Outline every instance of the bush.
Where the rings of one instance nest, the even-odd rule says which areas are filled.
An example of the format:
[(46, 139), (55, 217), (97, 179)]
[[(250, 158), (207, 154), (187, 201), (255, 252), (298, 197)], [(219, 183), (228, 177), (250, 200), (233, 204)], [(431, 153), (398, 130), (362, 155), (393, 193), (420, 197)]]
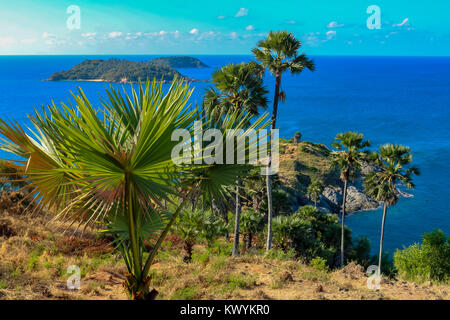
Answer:
[(254, 235), (263, 230), (264, 224), (264, 219), (262, 215), (254, 210), (250, 208), (245, 208), (242, 213), (240, 219), (240, 229), (243, 236), (245, 244), (247, 249), (251, 248), (252, 244), (253, 235)]
[(329, 269), (327, 265), (327, 261), (324, 259), (320, 257), (314, 257), (310, 262), (310, 266), (317, 271), (326, 273), (327, 271), (328, 273)]
[(394, 255), (394, 264), (398, 271), (399, 275), (406, 280), (421, 282), (430, 280), (448, 283), (450, 276), (450, 237), (446, 236), (442, 230), (436, 230), (423, 235), (423, 240), (421, 245), (416, 243), (409, 247), (402, 250), (397, 250)]

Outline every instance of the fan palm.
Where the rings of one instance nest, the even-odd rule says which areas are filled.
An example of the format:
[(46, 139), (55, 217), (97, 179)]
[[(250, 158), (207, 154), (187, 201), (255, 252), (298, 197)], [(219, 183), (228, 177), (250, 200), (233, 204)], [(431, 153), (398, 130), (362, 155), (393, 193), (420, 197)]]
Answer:
[[(158, 293), (154, 290), (150, 291), (150, 267), (165, 237), (193, 190), (200, 189), (218, 197), (225, 193), (227, 188), (233, 185), (240, 173), (236, 168), (211, 165), (176, 165), (171, 152), (178, 142), (171, 139), (174, 129), (185, 129), (192, 133), (194, 120), (198, 118), (197, 109), (189, 110), (188, 101), (192, 91), (187, 84), (175, 79), (165, 94), (161, 82), (148, 83), (144, 88), (140, 83), (137, 91), (131, 86), (131, 94), (118, 92), (113, 88), (106, 90), (107, 98), (101, 100), (103, 107), (96, 111), (82, 90), (78, 88), (78, 95), (72, 94), (76, 106), (63, 104), (59, 108), (52, 104), (30, 118), (35, 128), (27, 133), (17, 122), (0, 120), (0, 132), (3, 136), (1, 148), (25, 159), (16, 162), (16, 167), (26, 175), (40, 208), (55, 211), (57, 217), (81, 223), (93, 221), (105, 222), (109, 233), (115, 238), (115, 242), (121, 251), (128, 271), (124, 285), (130, 299), (153, 299)], [(181, 199), (172, 212), (168, 212), (162, 202), (172, 201), (174, 195)], [(152, 242), (151, 249), (146, 258), (144, 254), (144, 240)], [(199, 176), (198, 170), (211, 170), (214, 174)], [(239, 129), (246, 120), (233, 122)], [(247, 118), (240, 115), (232, 114), (229, 118)]]
[(348, 131), (350, 132), (340, 133), (336, 135), (335, 140), (332, 145), (332, 146), (338, 150), (331, 152), (330, 157), (333, 163), (339, 167), (340, 171), (340, 179), (344, 182), (343, 191), (341, 227), (341, 244), (340, 265), (344, 267), (344, 243), (345, 221), (346, 208), (347, 190), (349, 180), (354, 178), (356, 174), (360, 169), (362, 164), (367, 160), (368, 153), (362, 149), (370, 146), (370, 141), (364, 141), (364, 135), (360, 133)]
[(399, 145), (385, 144), (380, 147), (377, 153), (372, 154), (372, 160), (378, 169), (368, 174), (365, 179), (364, 184), (365, 190), (367, 194), (376, 200), (384, 203), (381, 231), (378, 269), (379, 275), (381, 272), (381, 268), (383, 241), (386, 216), (389, 207), (395, 205), (398, 201), (400, 192), (397, 188), (398, 185), (402, 185), (409, 189), (416, 187), (412, 181), (412, 175), (419, 175), (419, 169), (414, 166), (410, 166), (413, 157), (410, 148), (405, 146)]
[[(231, 63), (215, 71), (212, 76), (212, 82), (218, 91), (213, 88), (209, 88), (205, 96), (203, 105), (204, 109), (208, 110), (217, 117), (222, 112), (232, 110), (244, 111), (251, 115), (257, 115), (260, 108), (266, 109), (268, 101), (266, 96), (267, 92), (263, 84), (261, 73), (261, 69), (258, 64), (250, 62), (238, 64)], [(236, 188), (234, 244), (232, 253), (233, 257), (238, 255), (239, 241), (239, 223), (241, 211), (241, 188), (242, 182), (238, 181)]]
[[(315, 70), (314, 62), (304, 54), (297, 54), (301, 46), (301, 42), (291, 33), (286, 31), (280, 31), (276, 32), (270, 31), (266, 39), (259, 41), (258, 48), (254, 48), (252, 51), (255, 57), (261, 64), (264, 68), (268, 68), (271, 73), (276, 77), (275, 91), (273, 105), (271, 129), (274, 130), (276, 127), (277, 112), (279, 99), (285, 100), (286, 96), (285, 92), (281, 91), (281, 86), (282, 74), (287, 71), (293, 74), (301, 73), (305, 68), (311, 71)], [(270, 175), (267, 175), (266, 182), (268, 201), (268, 233), (266, 250), (271, 249), (272, 235), (272, 199), (271, 192)], [(269, 156), (269, 167), (271, 163), (271, 159)]]
[(317, 207), (317, 203), (319, 200), (324, 188), (323, 184), (318, 180), (313, 180), (307, 189), (307, 194), (312, 201), (314, 202), (316, 209)]

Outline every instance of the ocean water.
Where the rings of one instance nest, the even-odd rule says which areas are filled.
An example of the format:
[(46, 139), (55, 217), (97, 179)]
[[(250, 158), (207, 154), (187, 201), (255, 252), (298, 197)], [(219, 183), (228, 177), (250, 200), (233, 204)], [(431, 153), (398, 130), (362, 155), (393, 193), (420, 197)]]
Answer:
[[(438, 228), (450, 235), (449, 201), (450, 194), (450, 58), (400, 57), (323, 57), (314, 57), (317, 67), (316, 73), (306, 72), (296, 76), (283, 75), (282, 86), (287, 95), (286, 103), (280, 105), (277, 124), (281, 136), (290, 137), (297, 131), (302, 132), (302, 139), (330, 145), (336, 133), (351, 130), (362, 132), (374, 147), (387, 142), (403, 144), (411, 147), (414, 153), (414, 162), (421, 170), (422, 174), (415, 178), (416, 189), (411, 191), (413, 198), (402, 198), (397, 205), (389, 209), (386, 223), (385, 240), (385, 249), (393, 253), (396, 249), (420, 241), (422, 233)], [(98, 103), (98, 96), (108, 84), (89, 82), (50, 82), (42, 81), (56, 71), (67, 69), (84, 60), (88, 56), (0, 56), (0, 117), (27, 122), (27, 114), (32, 113), (34, 108), (50, 102), (68, 101), (71, 92), (80, 86), (93, 103)], [(369, 236), (374, 253), (378, 247), (382, 210), (360, 212), (350, 215), (346, 221), (354, 234)], [(249, 61), (250, 56), (196, 56), (213, 68), (203, 69), (181, 69), (180, 72), (193, 78), (208, 80), (214, 68), (232, 62)], [(208, 83), (196, 82), (192, 103), (200, 103)], [(274, 83), (273, 77), (268, 73), (265, 80), (272, 99)], [(114, 56), (139, 61), (149, 60), (153, 56)], [(0, 157), (8, 157), (4, 152), (0, 152)], [(111, 56), (96, 56), (96, 58), (108, 58)]]

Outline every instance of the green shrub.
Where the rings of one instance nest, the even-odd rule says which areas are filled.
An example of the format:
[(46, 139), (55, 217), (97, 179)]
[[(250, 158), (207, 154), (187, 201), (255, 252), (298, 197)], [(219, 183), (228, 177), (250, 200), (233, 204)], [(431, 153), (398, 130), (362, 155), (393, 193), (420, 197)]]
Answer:
[(311, 267), (317, 271), (326, 273), (327, 272), (329, 271), (329, 268), (326, 260), (320, 257), (316, 257), (312, 259), (309, 264)]
[(273, 259), (282, 260), (280, 261), (294, 260), (296, 257), (296, 253), (294, 249), (292, 249), (292, 248), (286, 251), (278, 249), (272, 248), (266, 252), (265, 255), (266, 258)]
[(194, 286), (190, 286), (180, 289), (176, 290), (176, 292), (172, 295), (171, 299), (176, 300), (191, 300), (197, 297), (199, 289), (198, 285), (192, 285)]
[(248, 289), (255, 285), (256, 283), (256, 278), (253, 276), (241, 274), (231, 274), (228, 276), (227, 283), (228, 281), (228, 286), (234, 288)]
[(416, 243), (409, 247), (402, 250), (397, 250), (394, 255), (394, 264), (397, 269), (400, 276), (406, 280), (421, 282), (429, 280), (438, 281), (447, 283), (450, 278), (450, 237), (446, 236), (442, 230), (437, 230), (423, 235), (423, 240), (421, 245)]

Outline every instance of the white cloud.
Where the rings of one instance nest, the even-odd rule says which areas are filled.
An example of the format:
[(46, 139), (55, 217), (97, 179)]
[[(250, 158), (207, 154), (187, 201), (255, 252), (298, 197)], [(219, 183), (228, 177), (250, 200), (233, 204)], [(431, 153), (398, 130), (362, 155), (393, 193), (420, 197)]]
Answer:
[(17, 41), (14, 38), (10, 37), (2, 37), (4, 38), (0, 38), (0, 46), (4, 47), (8, 47), (14, 44)]
[(246, 8), (240, 8), (240, 10), (236, 13), (235, 17), (240, 17), (247, 16), (248, 14), (248, 9)]
[(42, 37), (45, 39), (54, 38), (57, 37), (53, 34), (47, 32), (43, 32)]
[(177, 39), (180, 37), (180, 31), (176, 30), (177, 31), (173, 32), (174, 38)]
[(81, 35), (82, 37), (86, 37), (91, 38), (97, 35), (97, 33), (95, 32), (85, 32), (87, 33), (82, 33)]
[(30, 38), (26, 39), (22, 39), (20, 42), (23, 44), (31, 44), (36, 42), (38, 40), (35, 38)]
[(159, 35), (166, 35), (168, 32), (164, 30), (161, 30), (159, 33)]
[(397, 24), (393, 24), (393, 27), (400, 27), (405, 25), (409, 25), (409, 18), (405, 18), (401, 23)]
[(248, 25), (245, 29), (248, 31), (250, 31), (254, 30), (254, 26), (252, 25)]
[(205, 32), (200, 35), (196, 40), (200, 41), (203, 40), (214, 40), (216, 37), (216, 33), (212, 31), (208, 31), (210, 32)]
[(216, 18), (221, 19), (225, 19), (226, 17), (222, 15), (220, 15)]
[(344, 26), (344, 24), (340, 24), (336, 21), (331, 21), (327, 26), (327, 28), (339, 28)]
[(296, 21), (294, 20), (289, 20), (285, 22), (288, 24), (296, 24)]
[(230, 35), (231, 39), (236, 40), (234, 39), (238, 39), (239, 36), (237, 32), (231, 32)]
[(108, 36), (110, 38), (114, 38), (122, 36), (123, 33), (122, 32), (118, 32), (114, 31), (115, 32), (110, 32)]
[(337, 32), (333, 30), (329, 30), (331, 31), (326, 32), (327, 39), (330, 40), (334, 38), (336, 36)]
[(199, 29), (195, 28), (189, 31), (191, 32), (188, 33), (195, 35), (199, 33)]

